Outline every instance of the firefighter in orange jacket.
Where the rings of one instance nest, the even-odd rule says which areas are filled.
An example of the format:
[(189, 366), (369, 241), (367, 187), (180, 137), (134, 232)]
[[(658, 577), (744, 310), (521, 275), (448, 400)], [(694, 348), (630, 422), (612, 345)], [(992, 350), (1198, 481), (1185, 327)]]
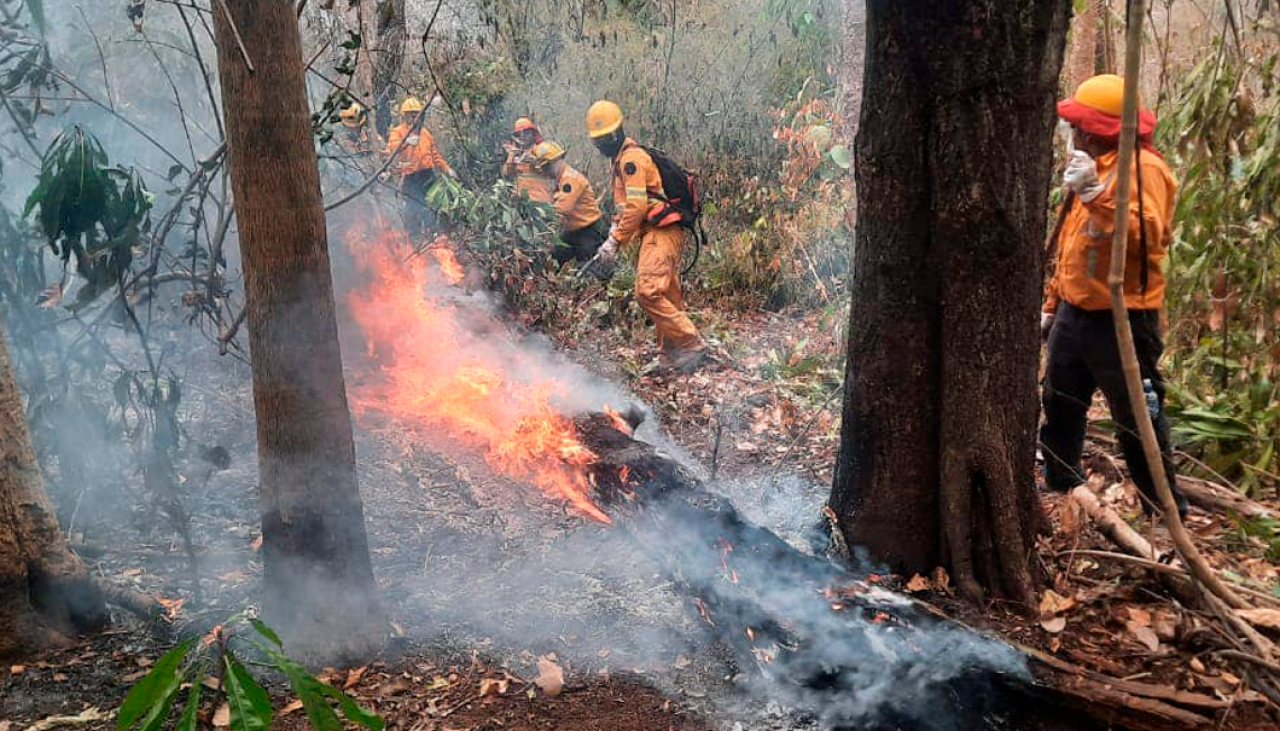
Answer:
[[(1090, 403), (1096, 390), (1103, 391), (1119, 429), (1119, 441), (1148, 513), (1160, 505), (1137, 431), (1121, 365), (1107, 286), (1116, 203), (1116, 169), (1124, 79), (1110, 74), (1087, 79), (1071, 98), (1058, 103), (1058, 115), (1072, 126), (1074, 151), (1064, 173), (1064, 184), (1074, 195), (1062, 228), (1054, 274), (1047, 286), (1040, 328), (1049, 343), (1043, 397), (1045, 420), (1041, 433), (1047, 487), (1065, 492), (1084, 481), (1080, 463)], [(1159, 318), (1164, 301), (1165, 282), (1161, 266), (1170, 245), (1177, 183), (1152, 140), (1157, 118), (1145, 108), (1139, 114), (1139, 134), (1131, 195), (1124, 290), (1142, 376), (1149, 388), (1152, 412), (1169, 482), (1183, 514), (1186, 502), (1177, 487), (1171, 455), (1169, 422), (1163, 411), (1165, 387), (1157, 364), (1163, 349)]]
[(399, 151), (394, 167), (400, 178), (400, 187), (404, 202), (405, 227), (410, 234), (425, 235), (436, 227), (435, 214), (426, 203), (426, 193), (441, 174), (454, 176), (454, 172), (441, 155), (430, 131), (421, 124), (420, 118), (425, 108), (424, 103), (415, 97), (407, 97), (400, 106), (402, 122), (389, 131), (386, 154), (394, 154)]
[(520, 117), (514, 123), (512, 139), (503, 146), (507, 156), (502, 168), (503, 176), (515, 180), (515, 196), (525, 194), (532, 201), (542, 203), (552, 203), (553, 191), (550, 182), (536, 170), (532, 152), (534, 147), (544, 141), (540, 130), (530, 117)]
[(550, 183), (553, 189), (551, 202), (559, 217), (561, 242), (552, 253), (558, 263), (563, 264), (571, 259), (582, 263), (591, 260), (608, 236), (608, 228), (600, 209), (593, 189), (588, 179), (564, 160), (565, 148), (556, 142), (550, 141), (536, 144), (531, 152), (534, 169)]
[(587, 115), (588, 134), (599, 151), (612, 160), (612, 179), (616, 218), (610, 235), (600, 247), (600, 258), (606, 263), (613, 263), (619, 246), (639, 245), (635, 294), (638, 302), (655, 324), (662, 358), (676, 371), (688, 374), (700, 367), (707, 357), (706, 345), (685, 310), (679, 278), (686, 231), (678, 225), (659, 226), (647, 218), (652, 207), (662, 206), (665, 196), (659, 172), (648, 152), (624, 133), (622, 110), (612, 101), (600, 100), (591, 106)]

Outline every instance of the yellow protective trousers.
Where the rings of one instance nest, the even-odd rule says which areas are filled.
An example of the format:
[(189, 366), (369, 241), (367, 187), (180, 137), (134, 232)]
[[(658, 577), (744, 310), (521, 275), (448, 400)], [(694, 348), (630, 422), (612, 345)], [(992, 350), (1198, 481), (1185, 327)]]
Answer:
[(653, 321), (657, 331), (659, 346), (664, 353), (672, 355), (681, 351), (704, 349), (705, 345), (696, 328), (686, 313), (679, 279), (682, 254), (685, 241), (685, 230), (678, 226), (646, 227), (641, 233), (635, 294), (639, 304)]

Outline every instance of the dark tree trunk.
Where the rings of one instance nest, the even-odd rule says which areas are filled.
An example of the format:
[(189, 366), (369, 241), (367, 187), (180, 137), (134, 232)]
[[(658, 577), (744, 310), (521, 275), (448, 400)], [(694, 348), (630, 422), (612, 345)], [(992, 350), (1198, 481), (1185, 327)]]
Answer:
[[(337, 331), (324, 215), (304, 84), (304, 71), (297, 20), (290, 0), (227, 0), (230, 13), (214, 12), (220, 78), (226, 119), (230, 167), (245, 276), (260, 468), (266, 619), (287, 635), (292, 651), (313, 657), (346, 660), (366, 655), (382, 632), (354, 464), (354, 448)], [(235, 36), (237, 30), (245, 45), (243, 54)]]
[(44, 490), (40, 469), (30, 437), (22, 402), (4, 335), (0, 330), (0, 657), (15, 656), (65, 643), (69, 634), (99, 626), (107, 620), (103, 597), (78, 557), (70, 551), (60, 530), (53, 506)]
[(910, 0), (868, 0), (867, 53), (856, 157), (858, 216), (842, 436), (831, 501), (845, 537), (904, 574), (944, 565), (967, 596), (992, 595), (1030, 603), (1035, 588), (1029, 563), (1038, 511), (1034, 480), (1041, 248), (1045, 232), (1055, 97), (1069, 14), (1068, 0), (969, 0), (947, 4)]
[(395, 83), (402, 67), (406, 48), (407, 33), (405, 0), (381, 0), (377, 5), (376, 18), (377, 41), (372, 50), (373, 57), (372, 66), (371, 97), (375, 105), (375, 116), (377, 131), (384, 137), (388, 134), (394, 115), (392, 107), (396, 90)]

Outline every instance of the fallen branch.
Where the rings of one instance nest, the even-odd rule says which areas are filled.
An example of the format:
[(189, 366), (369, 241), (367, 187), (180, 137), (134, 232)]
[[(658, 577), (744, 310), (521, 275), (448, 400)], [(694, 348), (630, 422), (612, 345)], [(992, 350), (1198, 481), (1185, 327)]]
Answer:
[(1235, 513), (1247, 517), (1274, 519), (1280, 519), (1280, 515), (1266, 506), (1251, 499), (1242, 493), (1234, 491), (1227, 487), (1211, 481), (1193, 477), (1180, 476), (1178, 480), (1180, 488), (1188, 501), (1200, 508), (1219, 513)]
[(167, 608), (160, 602), (158, 597), (128, 588), (98, 577), (95, 582), (108, 603), (115, 605), (154, 625), (168, 627), (171, 623)]
[[(1144, 567), (1157, 572), (1181, 577), (1188, 580), (1192, 577), (1184, 568), (1126, 554), (1105, 551), (1081, 549), (1058, 552), (1057, 557), (1073, 557), (1080, 556), (1109, 559)], [(1280, 598), (1235, 582), (1236, 589), (1241, 592), (1274, 606), (1280, 607)]]

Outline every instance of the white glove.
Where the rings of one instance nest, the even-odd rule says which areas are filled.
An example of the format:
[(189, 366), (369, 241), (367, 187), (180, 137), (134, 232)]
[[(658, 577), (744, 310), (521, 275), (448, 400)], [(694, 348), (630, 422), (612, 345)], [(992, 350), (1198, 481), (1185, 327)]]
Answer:
[(612, 264), (616, 261), (618, 244), (611, 234), (601, 245), (598, 251), (598, 260), (606, 264)]
[(1075, 150), (1066, 166), (1063, 176), (1064, 186), (1075, 192), (1082, 202), (1089, 202), (1101, 195), (1105, 188), (1099, 179), (1095, 160), (1084, 151)]
[(415, 146), (419, 144), (420, 138), (419, 134), (414, 134), (407, 137), (406, 145), (411, 146)]
[(1056, 316), (1054, 313), (1046, 312), (1042, 312), (1041, 315), (1040, 324), (1041, 336), (1042, 340), (1047, 340), (1053, 326)]

